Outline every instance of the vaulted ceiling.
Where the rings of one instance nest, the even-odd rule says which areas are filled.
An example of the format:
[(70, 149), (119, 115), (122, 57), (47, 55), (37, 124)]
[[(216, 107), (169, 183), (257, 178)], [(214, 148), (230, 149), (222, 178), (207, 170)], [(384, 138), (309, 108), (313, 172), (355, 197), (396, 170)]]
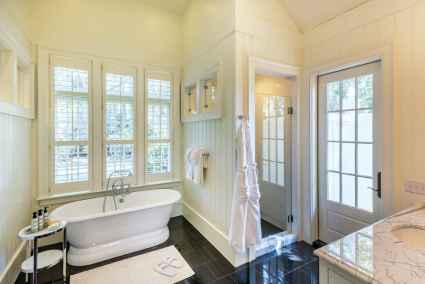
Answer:
[(295, 22), (302, 31), (307, 31), (329, 20), (371, 0), (280, 0), (284, 2), (287, 8), (288, 12), (291, 16)]
[[(329, 20), (371, 0), (274, 0), (277, 1), (282, 1), (287, 8), (289, 13), (295, 22), (302, 31), (307, 31)], [(188, 5), (191, 0), (142, 0), (150, 5), (181, 15), (183, 14)], [(263, 0), (264, 5), (267, 5), (267, 1), (273, 1), (271, 0)], [(203, 2), (207, 0), (199, 0)]]

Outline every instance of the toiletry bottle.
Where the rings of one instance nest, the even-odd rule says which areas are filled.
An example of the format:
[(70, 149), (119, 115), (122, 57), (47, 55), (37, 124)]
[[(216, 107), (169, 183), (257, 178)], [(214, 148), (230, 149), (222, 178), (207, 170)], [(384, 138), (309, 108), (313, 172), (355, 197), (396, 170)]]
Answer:
[(44, 229), (44, 222), (43, 213), (42, 209), (39, 209), (38, 212), (38, 226), (39, 228), (37, 229), (42, 230)]
[(49, 217), (48, 217), (49, 215), (47, 207), (45, 207), (44, 209), (43, 216), (44, 222), (44, 226), (46, 229), (49, 225)]
[(37, 212), (33, 212), (32, 220), (31, 225), (31, 231), (32, 233), (36, 233), (38, 230), (38, 221)]

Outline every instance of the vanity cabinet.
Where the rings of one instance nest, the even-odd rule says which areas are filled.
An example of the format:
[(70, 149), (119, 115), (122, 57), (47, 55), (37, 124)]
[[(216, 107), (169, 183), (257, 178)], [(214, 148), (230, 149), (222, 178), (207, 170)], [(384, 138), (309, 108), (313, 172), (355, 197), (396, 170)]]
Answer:
[(319, 283), (322, 284), (365, 284), (368, 282), (365, 282), (360, 279), (353, 276), (353, 275), (346, 272), (334, 265), (330, 263), (323, 259), (320, 259), (319, 269), (320, 279)]

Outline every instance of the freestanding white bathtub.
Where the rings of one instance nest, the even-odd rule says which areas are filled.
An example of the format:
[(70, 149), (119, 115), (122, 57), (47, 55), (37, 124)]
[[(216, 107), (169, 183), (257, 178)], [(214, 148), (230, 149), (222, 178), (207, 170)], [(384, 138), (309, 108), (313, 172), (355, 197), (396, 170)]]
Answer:
[(135, 192), (127, 195), (124, 202), (120, 203), (117, 196), (118, 210), (114, 210), (112, 196), (107, 196), (106, 210), (103, 214), (102, 209), (104, 197), (74, 202), (62, 206), (54, 210), (50, 216), (51, 220), (67, 221), (67, 239), (71, 245), (68, 254), (68, 263), (75, 266), (81, 266), (88, 265), (133, 252), (151, 247), (165, 242), (169, 238), (168, 222), (171, 216), (173, 205), (180, 200), (181, 194), (177, 191), (164, 189)]

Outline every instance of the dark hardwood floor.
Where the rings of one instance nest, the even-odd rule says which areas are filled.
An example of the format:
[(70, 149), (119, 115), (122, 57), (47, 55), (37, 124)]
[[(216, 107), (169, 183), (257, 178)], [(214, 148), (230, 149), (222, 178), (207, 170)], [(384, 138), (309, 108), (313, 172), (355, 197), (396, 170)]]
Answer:
[[(249, 284), (272, 283), (318, 284), (318, 261), (317, 257), (313, 255), (313, 248), (305, 242), (299, 242), (263, 256), (248, 264), (235, 268), (187, 221), (182, 217), (171, 218), (169, 225), (170, 231), (170, 238), (164, 243), (155, 247), (93, 265), (84, 267), (69, 267), (70, 275), (84, 271), (126, 258), (141, 254), (172, 245), (176, 247), (195, 272), (194, 276), (179, 283), (180, 284), (229, 283), (240, 284), (251, 283)], [(58, 265), (48, 270), (40, 273), (39, 284), (55, 284), (62, 283), (62, 265)], [(25, 278), (23, 274), (20, 274), (15, 284), (25, 284)], [(55, 246), (40, 249), (42, 250), (51, 248)]]

